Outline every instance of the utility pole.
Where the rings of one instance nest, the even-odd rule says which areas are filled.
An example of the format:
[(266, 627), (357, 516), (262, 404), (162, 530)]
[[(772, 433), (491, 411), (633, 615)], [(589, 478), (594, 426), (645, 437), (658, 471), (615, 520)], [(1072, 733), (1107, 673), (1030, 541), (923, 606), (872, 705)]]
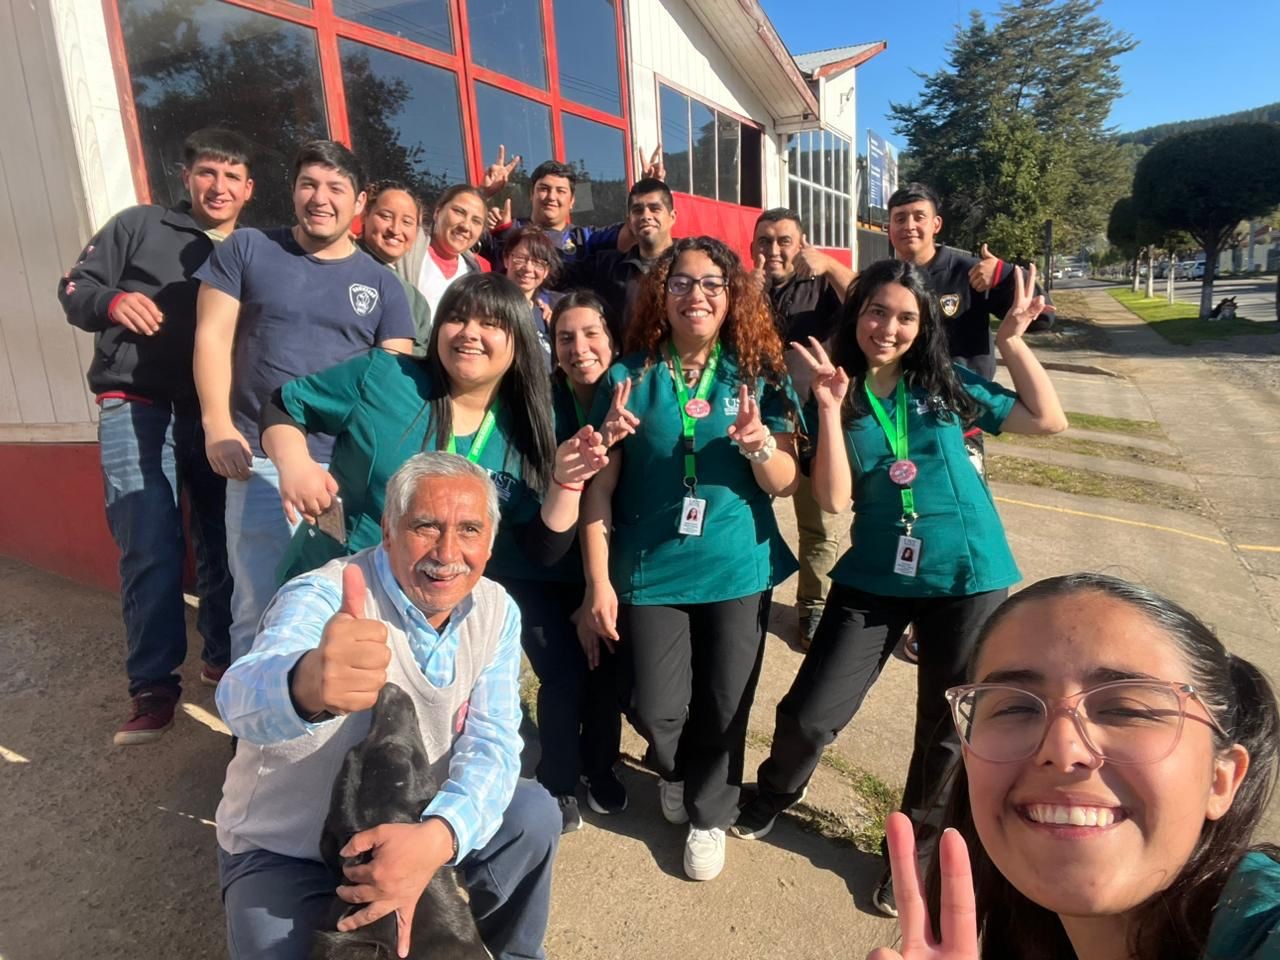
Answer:
[(1053, 219), (1047, 219), (1044, 223), (1044, 256), (1043, 285), (1046, 292), (1052, 292), (1053, 280), (1052, 264), (1053, 260)]

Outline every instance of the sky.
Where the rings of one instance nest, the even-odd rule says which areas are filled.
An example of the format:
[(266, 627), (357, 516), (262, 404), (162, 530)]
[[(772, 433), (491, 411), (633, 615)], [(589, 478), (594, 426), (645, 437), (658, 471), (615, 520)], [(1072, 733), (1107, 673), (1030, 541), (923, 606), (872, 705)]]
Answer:
[[(1125, 93), (1115, 102), (1109, 123), (1123, 132), (1162, 123), (1211, 116), (1280, 101), (1280, 0), (1103, 0), (1098, 14), (1139, 40), (1139, 47), (1117, 59)], [(858, 152), (866, 153), (866, 131), (870, 128), (901, 149), (905, 142), (894, 134), (888, 114), (889, 102), (914, 102), (922, 86), (913, 71), (932, 73), (944, 65), (956, 25), (967, 23), (970, 9), (981, 10), (992, 23), (1001, 3), (988, 0), (894, 0), (878, 3), (849, 0), (760, 0), (792, 54), (869, 41), (888, 41), (886, 50), (857, 69)]]

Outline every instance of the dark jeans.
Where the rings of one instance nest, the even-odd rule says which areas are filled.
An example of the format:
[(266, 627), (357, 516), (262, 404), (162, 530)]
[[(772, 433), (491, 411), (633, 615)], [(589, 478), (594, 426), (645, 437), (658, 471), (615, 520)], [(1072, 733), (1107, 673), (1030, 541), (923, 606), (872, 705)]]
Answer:
[(187, 656), (187, 637), (183, 585), (186, 558), (181, 497), (185, 492), (190, 507), (191, 529), (196, 559), (196, 592), (200, 600), (196, 626), (203, 639), (202, 659), (212, 666), (225, 666), (229, 660), (229, 635), (232, 580), (227, 565), (224, 517), (225, 481), (212, 470), (206, 459), (204, 437), (198, 414), (177, 414), (166, 405), (109, 399), (101, 404), (99, 435), (107, 521), (120, 553), (121, 598), (128, 646), (126, 666), (131, 696), (146, 688), (165, 687), (180, 692), (178, 670)]
[(570, 616), (582, 604), (583, 584), (506, 579), (501, 581), (521, 611), (522, 645), (540, 682), (537, 700), (537, 723), (542, 751), (536, 777), (554, 795), (574, 794), (580, 773), (590, 779), (611, 770), (619, 755), (621, 727), (618, 657), (602, 645), (600, 664), (590, 671)]
[(921, 838), (926, 847), (941, 821), (948, 773), (961, 752), (944, 694), (947, 688), (964, 682), (966, 669), (981, 626), (1008, 594), (1005, 589), (966, 596), (933, 598), (904, 598), (876, 596), (839, 584), (834, 584), (814, 639), (788, 692), (779, 703), (770, 755), (758, 770), (759, 797), (779, 812), (797, 800), (817, 767), (823, 751), (855, 715), (908, 624), (913, 624), (919, 647), (918, 682), (914, 742), (901, 807), (917, 827), (929, 826)]
[(684, 804), (694, 828), (727, 828), (736, 813), (742, 779), (747, 723), (763, 659), (765, 634), (771, 601), (771, 591), (727, 601), (676, 606), (622, 605), (619, 612), (619, 631), (632, 655), (634, 667), (634, 719), (651, 746), (650, 756), (661, 778), (684, 782)]
[[(542, 946), (548, 922), (553, 865), (562, 823), (557, 805), (543, 788), (529, 780), (520, 780), (496, 835), (481, 849), (465, 857), (457, 870), (469, 892), (471, 909), (484, 942), (496, 960), (540, 960), (545, 956)], [(218, 848), (220, 883), (226, 915), (229, 960), (307, 960), (313, 931), (325, 921), (334, 898), (336, 883), (323, 862), (293, 858), (257, 849), (233, 856)]]

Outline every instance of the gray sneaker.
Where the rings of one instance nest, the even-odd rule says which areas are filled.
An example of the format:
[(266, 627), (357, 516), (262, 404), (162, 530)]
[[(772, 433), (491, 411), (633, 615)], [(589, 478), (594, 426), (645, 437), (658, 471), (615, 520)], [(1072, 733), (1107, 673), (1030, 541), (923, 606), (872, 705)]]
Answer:
[(689, 818), (684, 806), (684, 786), (683, 781), (676, 781), (672, 782), (659, 778), (658, 783), (660, 804), (663, 816), (669, 823), (678, 824), (687, 823)]

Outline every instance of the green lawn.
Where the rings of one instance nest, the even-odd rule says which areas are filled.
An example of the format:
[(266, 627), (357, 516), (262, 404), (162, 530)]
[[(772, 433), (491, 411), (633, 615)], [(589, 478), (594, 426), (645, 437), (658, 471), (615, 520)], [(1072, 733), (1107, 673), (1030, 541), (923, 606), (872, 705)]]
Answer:
[(1198, 305), (1182, 302), (1168, 303), (1165, 297), (1148, 299), (1140, 293), (1136, 294), (1129, 290), (1112, 288), (1108, 291), (1116, 300), (1172, 343), (1183, 345), (1190, 345), (1203, 340), (1223, 339), (1228, 337), (1253, 334), (1274, 334), (1280, 331), (1280, 325), (1238, 319), (1230, 321), (1213, 321), (1201, 320), (1198, 315)]

